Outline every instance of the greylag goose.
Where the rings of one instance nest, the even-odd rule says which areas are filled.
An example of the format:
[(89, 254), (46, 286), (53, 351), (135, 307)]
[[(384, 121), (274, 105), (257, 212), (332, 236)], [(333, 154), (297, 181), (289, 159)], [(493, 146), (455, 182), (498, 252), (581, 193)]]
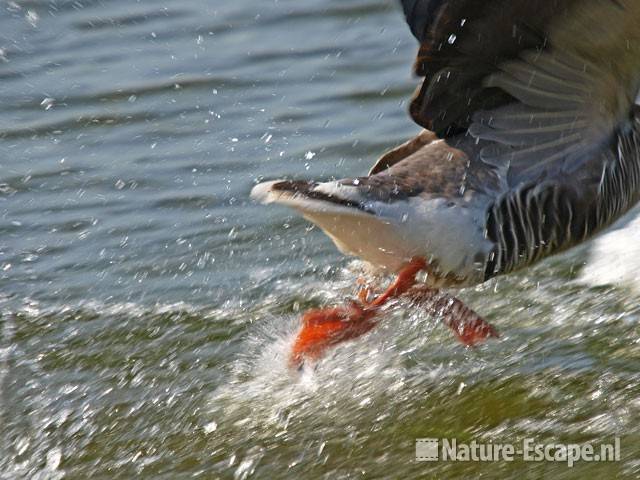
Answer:
[(412, 291), (419, 270), (427, 273), (420, 291), (445, 310), (458, 337), (468, 345), (497, 333), (456, 299), (439, 293), (437, 289), (471, 286), (530, 265), (585, 241), (617, 219), (638, 201), (640, 176), (640, 108), (635, 104), (640, 85), (640, 0), (401, 0), (412, 33), (420, 43), (414, 73), (424, 78), (410, 105), (410, 115), (425, 130), (416, 137), (379, 158), (367, 176), (325, 182), (278, 180), (257, 184), (252, 191), (253, 199), (290, 206), (323, 230), (343, 253), (355, 256), (399, 277), (384, 293), (371, 300), (368, 292), (344, 306), (313, 310), (304, 315), (301, 330), (292, 352), (293, 362), (319, 356), (326, 347), (363, 334), (376, 324), (376, 312), (389, 300)]

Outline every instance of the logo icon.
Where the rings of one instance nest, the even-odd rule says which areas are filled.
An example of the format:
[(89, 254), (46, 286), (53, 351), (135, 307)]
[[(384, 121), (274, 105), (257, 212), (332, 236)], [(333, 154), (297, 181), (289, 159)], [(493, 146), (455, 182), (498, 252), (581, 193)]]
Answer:
[(416, 440), (415, 452), (416, 461), (438, 461), (438, 439), (428, 438), (421, 438)]

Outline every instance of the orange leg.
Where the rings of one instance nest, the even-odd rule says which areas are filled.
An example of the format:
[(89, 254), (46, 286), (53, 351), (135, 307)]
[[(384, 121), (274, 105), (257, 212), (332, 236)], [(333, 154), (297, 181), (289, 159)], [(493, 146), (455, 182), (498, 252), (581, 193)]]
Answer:
[(347, 340), (356, 338), (371, 330), (377, 323), (374, 319), (377, 310), (391, 299), (396, 298), (403, 294), (416, 283), (415, 277), (418, 272), (426, 267), (425, 259), (415, 258), (410, 261), (399, 273), (397, 278), (391, 286), (382, 294), (370, 302), (366, 302), (369, 293), (368, 289), (360, 291), (362, 304), (352, 302), (344, 307), (331, 307), (323, 309), (310, 310), (303, 315), (302, 322), (302, 328), (294, 343), (290, 359), (291, 366), (300, 366), (305, 358), (318, 359), (327, 348)]
[(375, 316), (380, 308), (390, 300), (406, 294), (417, 303), (425, 307), (431, 312), (441, 317), (444, 324), (450, 328), (461, 343), (471, 346), (481, 342), (490, 337), (499, 337), (497, 331), (487, 322), (458, 299), (425, 285), (415, 286), (417, 273), (429, 267), (423, 258), (414, 258), (400, 271), (395, 281), (388, 287), (386, 291), (371, 301), (367, 301), (371, 291), (366, 287), (359, 292), (360, 303), (353, 301), (344, 306), (310, 310), (302, 316), (302, 327), (294, 343), (290, 358), (290, 366), (299, 368), (306, 359), (319, 359), (326, 349), (342, 342), (356, 338), (366, 333), (376, 326)]
[(498, 338), (499, 334), (494, 327), (481, 317), (474, 311), (468, 307), (460, 300), (443, 292), (437, 290), (424, 285), (420, 285), (412, 289), (408, 295), (415, 302), (426, 307), (432, 313), (441, 317), (444, 324), (451, 329), (458, 340), (465, 345), (472, 346), (477, 344), (491, 337)]
[(406, 266), (402, 268), (393, 284), (382, 294), (369, 303), (370, 306), (379, 307), (385, 304), (389, 299), (399, 297), (411, 288), (416, 282), (415, 275), (427, 267), (426, 261), (422, 258), (414, 257)]

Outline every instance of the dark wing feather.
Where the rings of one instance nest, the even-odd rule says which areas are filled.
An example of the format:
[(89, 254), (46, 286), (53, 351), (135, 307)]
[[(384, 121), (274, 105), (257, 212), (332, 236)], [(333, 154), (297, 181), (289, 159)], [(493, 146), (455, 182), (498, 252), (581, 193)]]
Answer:
[(401, 0), (406, 19), (411, 31), (418, 41), (423, 41), (429, 24), (432, 23), (434, 18), (439, 10), (448, 0)]
[[(630, 113), (640, 85), (640, 2), (636, 0), (453, 0), (437, 3), (432, 19), (425, 22), (421, 17), (410, 20), (413, 29), (425, 24), (415, 72), (426, 77), (409, 109), (415, 121), (445, 138), (462, 133), (474, 136), (481, 148), (479, 157), (483, 162), (508, 173), (508, 186), (554, 177), (562, 178), (586, 168), (601, 172), (617, 132), (630, 128)], [(412, 12), (430, 11), (412, 2)]]
[(416, 74), (426, 78), (416, 93), (410, 107), (411, 117), (420, 125), (435, 132), (441, 137), (448, 137), (465, 130), (471, 124), (473, 113), (479, 110), (496, 108), (509, 102), (510, 96), (499, 89), (488, 89), (481, 83), (500, 63), (516, 58), (521, 51), (544, 48), (549, 25), (555, 17), (580, 0), (549, 0), (543, 1), (518, 0), (401, 0), (412, 32), (421, 43), (414, 69)]

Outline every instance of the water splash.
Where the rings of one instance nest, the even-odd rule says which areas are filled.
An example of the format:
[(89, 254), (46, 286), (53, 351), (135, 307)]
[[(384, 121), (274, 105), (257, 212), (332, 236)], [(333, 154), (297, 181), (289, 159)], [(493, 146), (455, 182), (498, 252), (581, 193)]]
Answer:
[(640, 216), (635, 216), (632, 220), (620, 227), (607, 232), (596, 239), (593, 243), (589, 254), (589, 258), (579, 277), (581, 282), (594, 286), (605, 285), (609, 284), (629, 288), (635, 292), (640, 293), (640, 249)]

